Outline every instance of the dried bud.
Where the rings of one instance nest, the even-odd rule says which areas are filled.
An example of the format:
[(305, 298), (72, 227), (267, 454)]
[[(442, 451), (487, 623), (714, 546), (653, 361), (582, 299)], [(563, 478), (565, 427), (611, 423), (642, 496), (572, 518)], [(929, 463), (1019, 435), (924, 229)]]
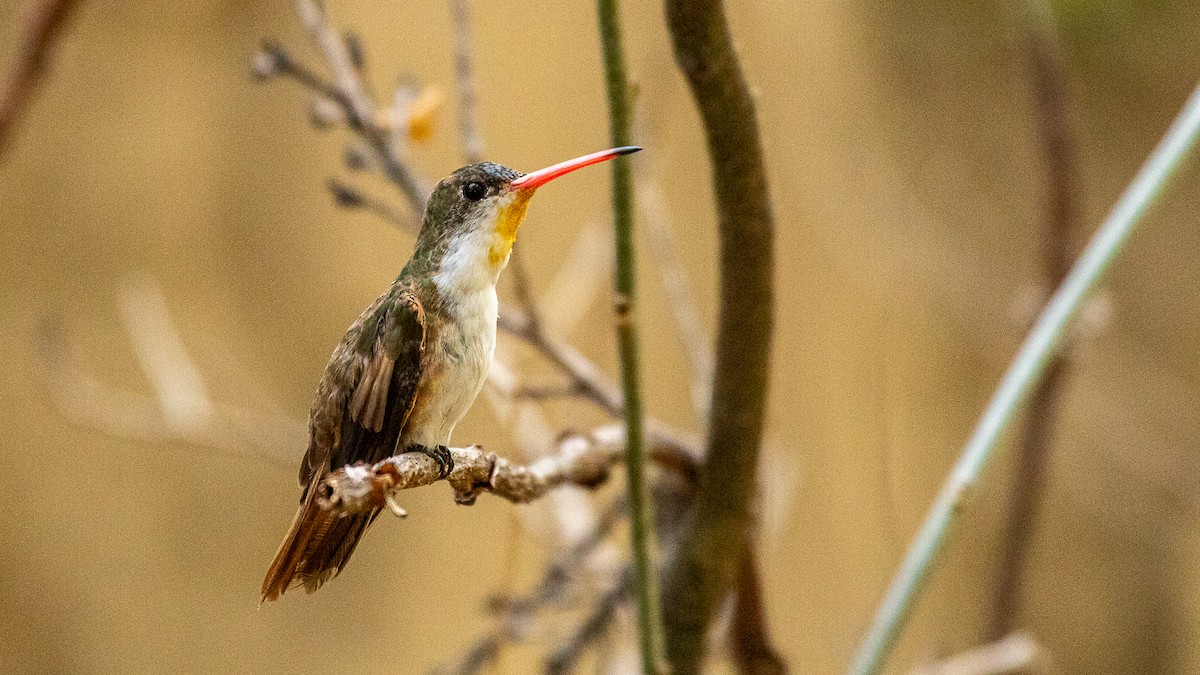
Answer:
[(361, 143), (355, 143), (346, 147), (344, 158), (347, 167), (355, 171), (369, 170), (371, 164), (370, 151)]
[(273, 42), (264, 42), (260, 50), (254, 54), (251, 60), (251, 77), (257, 81), (264, 81), (272, 78), (280, 74), (288, 62), (288, 56), (281, 46)]
[(313, 102), (310, 111), (310, 120), (314, 127), (318, 129), (326, 129), (334, 125), (341, 123), (344, 119), (343, 111), (337, 103), (325, 97), (317, 97)]
[(365, 66), (366, 61), (365, 48), (361, 38), (356, 32), (348, 31), (344, 35), (344, 42), (353, 67), (357, 70), (362, 70)]
[(329, 183), (329, 188), (337, 204), (344, 208), (361, 208), (365, 201), (363, 195), (355, 188), (332, 179)]

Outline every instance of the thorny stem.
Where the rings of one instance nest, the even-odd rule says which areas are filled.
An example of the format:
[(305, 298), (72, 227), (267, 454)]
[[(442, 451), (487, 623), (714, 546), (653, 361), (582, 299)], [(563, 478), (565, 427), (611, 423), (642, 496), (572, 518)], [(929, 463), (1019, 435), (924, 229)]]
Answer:
[[(633, 231), (633, 190), (629, 158), (618, 158), (612, 162), (612, 195), (615, 250), (614, 307), (622, 379), (626, 433), (626, 477), (631, 520), (632, 582), (637, 609), (637, 622), (642, 669), (645, 674), (658, 673), (663, 663), (663, 645), (655, 551), (654, 515), (645, 472), (647, 464), (643, 445), (644, 421), (642, 405), (640, 362), (636, 306)], [(597, 11), (605, 71), (610, 124), (611, 146), (616, 147), (631, 145), (629, 86), (626, 75), (618, 4), (616, 0), (597, 0)]]
[(704, 468), (699, 486), (695, 508), (664, 573), (664, 606), (670, 607), (665, 626), (668, 657), (676, 675), (685, 675), (700, 671), (709, 624), (736, 578), (740, 556), (730, 554), (742, 543), (752, 525), (751, 511), (765, 414), (773, 324), (774, 222), (754, 101), (735, 52), (721, 0), (665, 0), (666, 17), (678, 65), (686, 77), (703, 122), (712, 169), (720, 245), (720, 299), (716, 354)]
[[(1069, 273), (1071, 232), (1077, 210), (1076, 199), (1078, 188), (1075, 150), (1070, 131), (1067, 107), (1067, 81), (1048, 0), (1025, 0), (1021, 3), (1021, 19), (1026, 46), (1048, 188), (1043, 239), (1043, 277), (1048, 287), (1058, 286)], [(992, 608), (990, 638), (998, 641), (1014, 629), (1014, 617), (1028, 550), (1037, 524), (1039, 508), (1044, 495), (1051, 442), (1068, 372), (1068, 356), (1065, 349), (1052, 360), (1042, 384), (1032, 394), (1017, 453), (1009, 516)]]
[(966, 501), (1008, 425), (1028, 399), (1059, 350), (1068, 329), (1126, 242), (1200, 137), (1200, 86), (1196, 88), (1135, 178), (1131, 182), (1037, 320), (993, 396), (905, 556), (850, 667), (850, 674), (869, 675), (881, 672), (935, 566)]

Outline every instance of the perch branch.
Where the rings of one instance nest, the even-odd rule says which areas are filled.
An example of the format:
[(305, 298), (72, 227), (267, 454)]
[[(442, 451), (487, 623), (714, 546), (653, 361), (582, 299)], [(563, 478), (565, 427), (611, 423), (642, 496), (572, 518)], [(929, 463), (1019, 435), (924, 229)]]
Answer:
[[(1077, 207), (1078, 177), (1075, 148), (1070, 130), (1065, 69), (1059, 49), (1051, 8), (1046, 0), (1026, 0), (1021, 4), (1021, 18), (1036, 111), (1047, 186), (1042, 275), (1047, 288), (1057, 287), (1070, 270), (1070, 243)], [(990, 637), (997, 640), (1014, 630), (1014, 617), (1027, 555), (1045, 490), (1050, 447), (1068, 372), (1068, 358), (1065, 348), (1052, 361), (1041, 384), (1031, 396), (1027, 415), (1016, 451), (1016, 469), (1004, 542), (990, 620)]]
[[(597, 428), (587, 435), (570, 435), (560, 441), (556, 453), (542, 458), (527, 466), (517, 465), (475, 446), (449, 449), (454, 461), (454, 469), (445, 479), (454, 490), (456, 503), (472, 504), (481, 492), (490, 492), (515, 503), (525, 503), (541, 497), (554, 488), (567, 483), (585, 487), (594, 487), (606, 481), (612, 466), (621, 459), (626, 445), (624, 429), (617, 424)], [(397, 510), (394, 499), (400, 491), (431, 484), (442, 479), (438, 462), (421, 452), (403, 452), (373, 465), (359, 464), (344, 467), (328, 474), (319, 487), (322, 507), (341, 513), (353, 514), (384, 506)], [(695, 475), (694, 458), (668, 441), (658, 442), (651, 436), (652, 447), (651, 458), (665, 468), (679, 472), (689, 479)]]
[(1146, 213), (1188, 155), (1200, 133), (1200, 86), (1196, 87), (1179, 114), (1114, 207), (1037, 320), (993, 396), (905, 556), (851, 665), (850, 673), (861, 675), (880, 673), (944, 549), (947, 539), (990, 456), (1014, 416), (1023, 406), (1053, 360), (1078, 314)]
[(666, 0), (666, 14), (676, 59), (689, 84), (703, 122), (712, 169), (720, 245), (720, 296), (716, 356), (709, 414), (705, 468), (700, 481), (693, 518), (686, 525), (664, 575), (664, 606), (669, 608), (665, 627), (668, 658), (677, 675), (700, 671), (707, 630), (718, 607), (734, 582), (740, 557), (727, 555), (728, 543), (742, 540), (751, 524), (751, 508), (765, 413), (773, 319), (773, 218), (754, 101), (735, 52), (720, 0)]
[(52, 52), (64, 26), (80, 3), (76, 0), (44, 0), (36, 5), (22, 28), (21, 44), (4, 90), (0, 97), (0, 159), (4, 154), (18, 120), (45, 76)]

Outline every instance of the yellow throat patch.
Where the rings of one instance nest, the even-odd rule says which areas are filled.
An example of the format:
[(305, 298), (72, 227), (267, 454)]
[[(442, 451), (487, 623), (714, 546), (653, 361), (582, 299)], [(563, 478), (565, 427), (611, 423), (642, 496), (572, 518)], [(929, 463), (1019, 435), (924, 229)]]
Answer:
[(534, 190), (516, 190), (509, 202), (501, 207), (495, 225), (495, 238), (488, 252), (489, 262), (495, 270), (505, 263), (511, 251), (516, 239), (516, 233), (524, 219)]

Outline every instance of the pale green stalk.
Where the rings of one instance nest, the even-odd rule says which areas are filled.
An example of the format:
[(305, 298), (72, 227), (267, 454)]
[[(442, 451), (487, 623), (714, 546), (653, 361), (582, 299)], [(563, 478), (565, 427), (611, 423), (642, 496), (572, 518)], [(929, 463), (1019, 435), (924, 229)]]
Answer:
[(906, 555), (848, 672), (857, 675), (869, 675), (881, 672), (946, 543), (952, 527), (1000, 438), (1038, 383), (1060, 346), (1068, 329), (1132, 233), (1200, 136), (1200, 89), (1199, 85), (1140, 171), (1127, 188), (1078, 261), (1040, 315), (994, 395)]

